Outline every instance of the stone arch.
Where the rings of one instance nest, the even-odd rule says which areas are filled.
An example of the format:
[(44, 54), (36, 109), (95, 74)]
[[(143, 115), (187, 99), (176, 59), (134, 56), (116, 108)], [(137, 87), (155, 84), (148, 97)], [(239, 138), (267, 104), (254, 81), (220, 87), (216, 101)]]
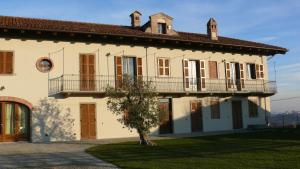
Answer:
[(26, 106), (31, 110), (32, 110), (33, 106), (30, 102), (24, 99), (18, 98), (19, 97), (5, 96), (0, 96), (0, 102), (3, 101), (9, 102), (13, 102), (20, 103)]

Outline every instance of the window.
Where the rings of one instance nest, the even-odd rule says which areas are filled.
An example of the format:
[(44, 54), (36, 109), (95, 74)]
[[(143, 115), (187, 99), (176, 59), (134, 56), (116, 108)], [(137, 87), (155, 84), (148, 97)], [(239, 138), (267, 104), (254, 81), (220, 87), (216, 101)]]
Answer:
[(211, 109), (211, 118), (214, 119), (220, 119), (220, 104), (218, 99), (215, 99), (210, 101), (211, 105), (210, 107)]
[(161, 34), (166, 34), (166, 24), (164, 23), (158, 23), (158, 33)]
[(247, 79), (256, 79), (256, 68), (255, 64), (248, 64), (250, 63), (246, 64), (246, 75)]
[(12, 74), (13, 72), (13, 52), (6, 52), (0, 51), (0, 74)]
[(129, 76), (130, 78), (135, 79), (136, 73), (136, 61), (134, 57), (123, 57), (123, 75), (125, 75), (125, 74)]
[(158, 70), (159, 68), (158, 73), (158, 75), (161, 76), (169, 76), (170, 74), (170, 70), (169, 59), (167, 58), (158, 58)]
[(246, 75), (247, 79), (261, 79), (259, 78), (263, 79), (264, 77), (264, 67), (263, 65), (255, 64), (249, 64), (251, 63), (245, 65), (247, 66), (246, 69), (247, 67), (246, 72), (247, 74)]
[(250, 100), (249, 98), (248, 102), (249, 112), (249, 117), (258, 117), (258, 100), (256, 99), (252, 99)]
[(207, 62), (209, 63), (209, 75), (210, 79), (217, 79), (218, 77), (217, 62), (215, 61), (211, 61)]
[(49, 58), (44, 57), (37, 60), (39, 61), (36, 62), (36, 66), (39, 71), (43, 73), (46, 73), (51, 71), (53, 67), (53, 63), (51, 59)]

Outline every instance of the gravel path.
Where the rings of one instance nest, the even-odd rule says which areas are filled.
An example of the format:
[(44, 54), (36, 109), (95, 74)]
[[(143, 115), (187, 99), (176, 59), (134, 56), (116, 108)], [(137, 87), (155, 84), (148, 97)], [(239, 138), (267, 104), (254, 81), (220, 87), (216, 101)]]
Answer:
[(109, 163), (100, 160), (84, 152), (84, 150), (92, 146), (93, 145), (81, 144), (55, 143), (46, 144), (44, 143), (36, 143), (18, 142), (16, 143), (0, 143), (0, 169), (13, 168), (50, 168), (52, 169), (70, 168), (74, 169), (78, 168), (105, 169), (115, 169), (118, 168)]

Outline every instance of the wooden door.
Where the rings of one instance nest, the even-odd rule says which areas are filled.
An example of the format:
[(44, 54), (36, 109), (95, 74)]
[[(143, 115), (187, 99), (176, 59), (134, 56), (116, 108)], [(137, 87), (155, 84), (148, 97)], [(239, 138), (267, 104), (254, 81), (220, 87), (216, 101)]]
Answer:
[(202, 102), (200, 101), (191, 101), (191, 131), (194, 132), (199, 132), (203, 131), (203, 121), (202, 117), (203, 119), (202, 112)]
[(242, 102), (239, 100), (233, 100), (232, 103), (232, 115), (233, 125), (233, 129), (239, 129), (243, 128), (243, 124), (242, 109)]
[(4, 109), (3, 105), (0, 101), (0, 143), (3, 139), (4, 127), (4, 118), (3, 120)]
[(81, 54), (80, 57), (80, 90), (83, 91), (94, 91), (95, 89), (95, 56), (92, 54)]
[(160, 120), (159, 133), (162, 134), (172, 133), (173, 132), (172, 115), (172, 107), (170, 99), (160, 99), (159, 107), (160, 109), (160, 117), (159, 115)]
[(81, 104), (80, 107), (80, 112), (81, 130), (81, 139), (96, 139), (96, 109), (95, 104)]

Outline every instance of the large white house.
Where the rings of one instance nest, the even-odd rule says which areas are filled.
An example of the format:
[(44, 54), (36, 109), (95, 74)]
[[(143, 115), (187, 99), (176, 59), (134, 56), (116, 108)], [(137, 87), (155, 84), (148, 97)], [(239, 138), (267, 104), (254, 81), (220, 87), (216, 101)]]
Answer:
[(105, 90), (107, 86), (118, 86), (124, 74), (150, 81), (155, 85), (160, 97), (160, 108), (165, 110), (159, 127), (152, 129), (152, 135), (188, 133), (241, 129), (251, 126), (266, 124), (266, 116), (270, 109), (270, 96), (276, 94), (276, 82), (268, 80), (268, 57), (278, 54), (285, 54), (287, 49), (280, 47), (259, 43), (219, 36), (216, 22), (213, 18), (207, 22), (207, 34), (201, 34), (176, 31), (173, 25), (173, 18), (163, 13), (158, 13), (150, 16), (148, 21), (142, 25), (139, 12), (135, 11), (131, 15), (131, 26), (123, 26), (66, 21), (0, 16), (0, 141), (16, 141), (21, 140), (42, 141), (75, 140), (129, 137), (137, 136), (137, 132), (131, 132), (125, 128), (117, 121), (117, 117), (108, 110), (106, 104)]

